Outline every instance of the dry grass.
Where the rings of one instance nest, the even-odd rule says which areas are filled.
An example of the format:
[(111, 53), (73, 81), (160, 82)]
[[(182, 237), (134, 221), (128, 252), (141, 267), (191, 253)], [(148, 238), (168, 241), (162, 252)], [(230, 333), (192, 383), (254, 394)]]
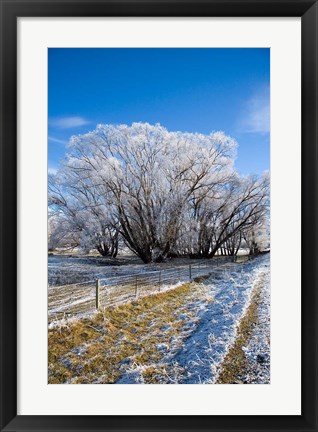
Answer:
[(191, 320), (191, 313), (186, 309), (190, 298), (200, 298), (204, 301), (211, 301), (199, 285), (186, 283), (173, 290), (141, 298), (133, 302), (102, 310), (90, 318), (78, 320), (62, 327), (49, 330), (48, 335), (49, 365), (49, 383), (115, 383), (126, 370), (133, 365), (141, 366), (144, 383), (152, 383), (161, 381), (157, 378), (164, 374), (164, 368), (156, 368), (152, 365), (158, 363), (163, 354), (157, 345), (170, 347), (172, 337), (176, 338), (181, 331), (185, 321), (177, 317), (181, 314), (186, 314)]

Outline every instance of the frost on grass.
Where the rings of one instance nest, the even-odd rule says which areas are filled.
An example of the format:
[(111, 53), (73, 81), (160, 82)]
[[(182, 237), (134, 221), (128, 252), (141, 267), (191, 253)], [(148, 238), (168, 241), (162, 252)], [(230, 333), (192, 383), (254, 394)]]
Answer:
[(242, 349), (244, 352), (246, 361), (245, 364), (245, 368), (239, 377), (246, 383), (266, 384), (270, 383), (270, 277), (269, 273), (265, 273), (263, 280), (263, 288), (260, 292), (258, 307), (258, 312), (256, 321), (252, 327), (252, 333), (248, 342)]
[[(171, 263), (157, 264), (146, 267), (140, 264), (132, 265), (121, 265), (120, 272), (116, 271), (112, 268), (104, 272), (104, 277), (100, 277), (100, 306), (105, 307), (114, 306), (133, 301), (137, 298), (143, 297), (168, 291), (189, 282), (191, 273), (193, 281), (199, 283), (206, 279), (208, 275), (216, 272), (223, 271), (225, 267), (230, 267), (234, 264), (229, 261), (230, 257), (223, 257), (216, 260), (191, 260), (191, 268), (189, 265), (189, 259), (179, 259)], [(75, 315), (81, 317), (88, 313), (93, 313), (95, 310), (96, 281), (92, 280), (87, 282), (49, 286), (48, 293), (48, 313), (50, 321), (68, 316)], [(65, 257), (67, 267), (68, 265), (67, 261), (73, 261), (73, 268), (77, 268), (75, 259)]]
[[(107, 309), (88, 318), (76, 320), (70, 323), (66, 322), (58, 328), (57, 323), (49, 331), (49, 383), (114, 383), (128, 370), (137, 365), (146, 365), (157, 363), (164, 352), (170, 349), (171, 338), (176, 342), (176, 337), (182, 326), (183, 320), (176, 318), (175, 313), (186, 315), (191, 319), (191, 314), (187, 309), (187, 305), (192, 298), (200, 296), (206, 300), (206, 294), (202, 288), (193, 284), (185, 284), (176, 288), (157, 295), (141, 298), (134, 302)], [(76, 353), (82, 352), (81, 357)]]
[(270, 382), (270, 282), (268, 269), (265, 268), (260, 271), (253, 290), (251, 299), (246, 312), (238, 327), (236, 339), (228, 351), (219, 369), (217, 377), (217, 383), (222, 383), (249, 384), (253, 383), (260, 384), (266, 384)]
[[(263, 317), (263, 325), (253, 327), (252, 337), (247, 340), (244, 346), (247, 360), (260, 365), (268, 364), (269, 377), (269, 256), (264, 256), (244, 264), (230, 266), (228, 271), (215, 273), (209, 278), (198, 283), (184, 284), (162, 293), (142, 298), (132, 302), (107, 309), (95, 315), (63, 325), (59, 328), (53, 326), (49, 333), (49, 383), (138, 383), (143, 384), (154, 383), (181, 384), (200, 383), (217, 383), (222, 364), (236, 341), (242, 319), (249, 310), (256, 286), (263, 286), (259, 300), (259, 317)], [(257, 372), (251, 382), (265, 382)], [(268, 358), (265, 346), (264, 338), (268, 340)], [(257, 357), (261, 352), (265, 357)]]
[[(191, 311), (195, 319), (189, 320), (184, 324), (178, 338), (179, 344), (171, 343), (170, 351), (161, 358), (160, 367), (164, 367), (166, 373), (157, 381), (168, 383), (190, 384), (195, 383), (216, 383), (220, 366), (230, 348), (234, 343), (237, 336), (237, 332), (240, 321), (246, 314), (254, 288), (260, 281), (264, 273), (268, 271), (267, 265), (268, 257), (263, 257), (239, 267), (235, 265), (230, 272), (220, 275), (217, 281), (209, 279), (205, 282), (205, 287), (213, 297), (213, 302), (203, 302), (198, 298), (188, 305), (187, 311)], [(117, 382), (121, 383), (142, 382), (142, 371), (138, 365), (134, 366)], [(139, 375), (135, 372), (140, 371)]]

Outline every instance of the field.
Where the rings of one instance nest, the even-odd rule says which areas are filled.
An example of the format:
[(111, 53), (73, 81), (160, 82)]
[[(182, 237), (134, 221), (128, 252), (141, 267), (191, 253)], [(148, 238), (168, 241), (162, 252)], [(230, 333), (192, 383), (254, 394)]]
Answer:
[[(246, 262), (232, 263), (225, 259), (210, 266), (196, 263), (192, 264), (197, 273), (188, 278), (188, 263), (184, 261), (152, 266), (142, 266), (137, 262), (121, 262), (103, 267), (97, 264), (95, 258), (81, 260), (81, 280), (89, 281), (100, 276), (108, 278), (116, 272), (119, 279), (141, 270), (150, 279), (166, 268), (171, 272), (176, 273), (177, 283), (160, 285), (151, 294), (135, 295), (122, 301), (105, 302), (98, 312), (90, 309), (69, 315), (55, 312), (49, 315), (48, 347), (49, 351), (49, 383), (114, 383), (121, 384), (152, 383), (181, 384), (204, 383), (270, 383), (270, 315), (269, 306), (270, 292), (269, 253)], [(60, 277), (67, 275), (68, 281), (74, 283), (74, 261), (60, 257), (50, 257), (49, 270), (53, 283), (54, 262), (61, 272)], [(67, 290), (64, 286), (60, 302), (67, 304)], [(62, 271), (62, 261), (69, 267), (69, 272)], [(56, 298), (59, 288), (57, 283), (53, 288)], [(116, 291), (116, 285), (111, 290)]]

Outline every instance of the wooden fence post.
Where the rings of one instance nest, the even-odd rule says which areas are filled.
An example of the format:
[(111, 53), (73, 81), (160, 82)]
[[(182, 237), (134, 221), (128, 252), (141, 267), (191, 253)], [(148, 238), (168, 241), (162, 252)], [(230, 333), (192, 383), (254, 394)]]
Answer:
[(192, 277), (192, 267), (190, 263), (189, 268), (189, 280), (191, 283)]
[(159, 270), (159, 293), (161, 289), (161, 270)]
[(137, 300), (138, 294), (138, 279), (136, 274), (135, 283), (135, 297)]
[(98, 278), (96, 281), (96, 308), (98, 311), (99, 307), (99, 303), (100, 287), (100, 281)]

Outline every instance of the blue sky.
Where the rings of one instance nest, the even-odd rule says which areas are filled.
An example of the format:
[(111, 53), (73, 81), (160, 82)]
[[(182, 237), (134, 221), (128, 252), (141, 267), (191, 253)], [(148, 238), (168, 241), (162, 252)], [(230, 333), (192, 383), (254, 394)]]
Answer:
[(235, 166), (241, 174), (261, 173), (270, 168), (269, 100), (270, 84), (270, 50), (265, 48), (257, 49), (196, 49), (128, 49), (87, 49), (49, 48), (48, 159), (49, 170), (54, 171), (67, 151), (67, 142), (72, 135), (86, 132), (95, 128), (96, 124), (102, 123), (127, 124), (138, 121), (161, 124), (170, 130), (206, 133), (221, 130), (238, 140), (238, 154)]

